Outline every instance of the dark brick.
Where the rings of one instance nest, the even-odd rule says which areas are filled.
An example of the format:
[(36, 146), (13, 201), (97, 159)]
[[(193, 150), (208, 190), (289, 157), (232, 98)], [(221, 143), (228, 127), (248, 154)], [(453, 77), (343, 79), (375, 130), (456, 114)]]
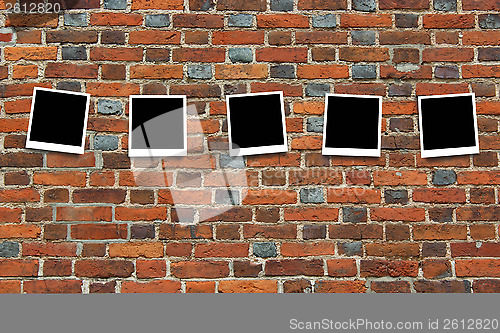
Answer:
[(19, 254), (19, 243), (15, 242), (7, 241), (3, 241), (5, 242), (0, 242), (0, 257), (5, 258), (17, 257)]
[(445, 79), (458, 79), (460, 76), (459, 69), (455, 66), (437, 66), (435, 69), (435, 77)]
[(326, 93), (330, 93), (330, 84), (320, 83), (309, 83), (306, 87), (305, 94), (306, 92), (306, 96), (315, 97), (324, 97)]
[(230, 15), (228, 21), (228, 26), (231, 27), (251, 27), (253, 23), (253, 15), (249, 14), (237, 14), (235, 15)]
[(433, 208), (429, 209), (429, 217), (431, 221), (438, 222), (452, 222), (453, 210), (452, 208)]
[(435, 0), (433, 1), (434, 5), (434, 9), (438, 11), (456, 11), (457, 9), (457, 0)]
[(470, 281), (461, 281), (453, 280), (437, 281), (419, 280), (414, 282), (414, 288), (417, 293), (471, 293), (471, 285)]
[(481, 61), (500, 61), (500, 48), (496, 47), (494, 48), (479, 48), (478, 53), (478, 59)]
[(376, 35), (375, 31), (355, 30), (354, 29), (351, 33), (352, 43), (358, 45), (375, 45)]
[(257, 263), (255, 263), (248, 261), (236, 261), (233, 263), (234, 275), (236, 277), (257, 277), (262, 270), (262, 265)]
[(297, 280), (289, 280), (284, 282), (283, 284), (284, 292), (287, 293), (311, 293), (312, 291), (312, 286), (311, 281), (304, 279), (299, 279)]
[(296, 77), (296, 74), (294, 65), (274, 65), (270, 67), (270, 76), (273, 78), (283, 78), (292, 79)]
[(353, 223), (366, 222), (367, 220), (367, 209), (364, 207), (344, 207), (342, 208), (343, 218), (343, 222), (355, 222)]
[(122, 10), (127, 8), (127, 0), (104, 0), (104, 8), (107, 9), (118, 10)]
[(427, 242), (422, 244), (422, 257), (445, 257), (446, 255), (446, 243), (438, 242)]
[(388, 92), (388, 96), (391, 97), (407, 97), (411, 96), (412, 92), (412, 84), (410, 83), (404, 83), (402, 84), (391, 84), (389, 87)]
[(450, 185), (455, 183), (457, 179), (457, 176), (454, 170), (436, 170), (433, 175), (432, 183), (435, 185)]
[(478, 16), (479, 22), (479, 26), (484, 29), (499, 29), (500, 27), (500, 14), (484, 14)]
[(104, 44), (125, 44), (125, 33), (122, 31), (103, 31), (101, 35), (101, 42)]
[(352, 75), (353, 79), (375, 79), (377, 76), (377, 66), (375, 65), (370, 65), (358, 64), (352, 66)]
[(272, 11), (282, 11), (284, 12), (293, 10), (293, 6), (294, 2), (293, 0), (271, 0), (270, 3), (270, 7)]
[(169, 49), (157, 48), (150, 48), (146, 50), (146, 61), (154, 62), (159, 61), (169, 61), (170, 57), (170, 51)]
[(265, 258), (276, 257), (277, 255), (277, 248), (275, 243), (273, 242), (265, 242), (257, 243), (257, 242), (253, 244), (253, 254), (258, 257)]
[(413, 130), (413, 119), (411, 118), (392, 118), (390, 119), (389, 128), (390, 130), (396, 132), (412, 132)]
[(303, 230), (303, 238), (304, 240), (313, 239), (325, 239), (326, 237), (326, 226), (324, 225), (304, 225)]
[(323, 133), (324, 119), (323, 117), (312, 117), (307, 119), (307, 130), (308, 132)]
[(385, 202), (391, 204), (407, 204), (408, 202), (408, 194), (407, 190), (388, 190), (388, 189), (384, 191), (384, 194)]
[(62, 59), (65, 60), (87, 60), (87, 53), (85, 47), (81, 46), (75, 46), (77, 47), (69, 46), (67, 47), (62, 47)]
[(348, 243), (338, 243), (338, 246), (339, 254), (341, 254), (349, 256), (353, 256), (362, 255), (363, 253), (363, 249), (362, 242), (350, 242)]
[(324, 202), (323, 193), (323, 189), (321, 188), (302, 188), (300, 191), (300, 201), (303, 203), (322, 203)]
[(8, 186), (9, 185), (28, 185), (30, 182), (30, 177), (26, 171), (20, 171), (18, 172), (11, 172), (5, 173), (4, 178), (4, 184)]
[(145, 20), (145, 25), (149, 27), (154, 27), (156, 28), (165, 27), (169, 26), (170, 22), (170, 18), (169, 15), (163, 14), (149, 14), (151, 15), (146, 15)]
[(371, 12), (375, 11), (377, 7), (377, 3), (376, 0), (352, 0), (352, 8), (355, 10), (367, 12)]
[(314, 28), (332, 28), (336, 27), (337, 23), (335, 14), (324, 14), (326, 15), (321, 15), (313, 16), (312, 19), (312, 24)]
[(155, 237), (155, 226), (153, 225), (132, 225), (131, 228), (131, 238), (134, 239), (154, 239)]
[(79, 82), (63, 81), (61, 82), (59, 82), (56, 87), (60, 90), (64, 90), (77, 92), (81, 92), (82, 88), (81, 89), (81, 85)]
[(417, 27), (418, 25), (418, 15), (414, 14), (395, 14), (395, 19), (396, 27), (403, 28), (410, 28)]

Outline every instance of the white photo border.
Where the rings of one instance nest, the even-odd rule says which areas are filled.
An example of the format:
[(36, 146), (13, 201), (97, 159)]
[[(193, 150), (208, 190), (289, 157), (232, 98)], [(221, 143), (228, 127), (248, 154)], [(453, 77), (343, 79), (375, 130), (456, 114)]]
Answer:
[[(322, 155), (348, 156), (361, 157), (381, 157), (381, 138), (382, 108), (382, 96), (368, 95), (344, 94), (337, 94), (327, 93), (325, 96), (325, 108), (324, 115), (323, 132)], [(345, 148), (338, 148), (326, 147), (326, 134), (327, 126), (328, 104), (329, 97), (343, 97), (366, 98), (378, 99), (379, 111), (377, 129), (378, 127), (378, 140), (376, 149)]]
[[(37, 149), (49, 151), (61, 152), (65, 153), (84, 154), (85, 143), (90, 101), (91, 95), (86, 93), (77, 92), (62, 90), (39, 87), (34, 87), (32, 100), (30, 114), (27, 136), (25, 147), (29, 149)], [(59, 93), (64, 94), (84, 96), (86, 97), (86, 108), (84, 120), (83, 124), (82, 143), (80, 146), (76, 146), (61, 144), (50, 143), (38, 141), (31, 140), (31, 134), (33, 114), (35, 105), (37, 91), (43, 91)]]
[[(129, 95), (129, 131), (128, 146), (129, 144), (128, 155), (130, 157), (160, 157), (183, 156), (187, 156), (187, 95)], [(133, 115), (132, 106), (132, 102), (134, 98), (162, 98), (166, 99), (181, 98), (183, 101), (183, 129), (184, 127), (183, 148), (181, 149), (155, 149), (151, 148), (145, 149), (134, 149), (132, 145), (132, 119)]]
[[(226, 96), (226, 102), (227, 118), (228, 128), (229, 148), (230, 156), (238, 156), (257, 155), (262, 154), (275, 153), (288, 152), (288, 145), (286, 131), (286, 124), (284, 106), (284, 98), (283, 91), (275, 91), (271, 92), (262, 92), (256, 93), (238, 94), (230, 95)], [(282, 126), (283, 132), (282, 134), (284, 143), (281, 145), (261, 146), (244, 148), (233, 148), (232, 135), (232, 131), (230, 117), (230, 106), (229, 102), (231, 98), (246, 97), (251, 97), (258, 96), (261, 95), (279, 95), (280, 97), (281, 110)]]
[[(426, 96), (418, 96), (418, 104), (419, 126), (420, 138), (421, 156), (422, 158), (443, 157), (464, 155), (473, 154), (479, 154), (479, 141), (476, 108), (475, 93), (462, 93), (460, 94), (432, 95)], [(473, 118), (474, 123), (475, 139), (475, 146), (454, 148), (436, 149), (424, 150), (423, 140), (422, 113), (421, 103), (422, 99), (448, 98), (453, 97), (459, 97), (461, 96), (467, 96), (472, 98)]]

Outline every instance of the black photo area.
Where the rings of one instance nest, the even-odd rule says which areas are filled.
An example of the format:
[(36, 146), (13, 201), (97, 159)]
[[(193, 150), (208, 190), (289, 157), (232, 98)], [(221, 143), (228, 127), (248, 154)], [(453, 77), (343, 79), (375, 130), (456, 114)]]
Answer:
[(327, 96), (328, 102), (326, 131), (325, 148), (341, 148), (364, 149), (378, 149), (378, 143), (380, 134), (378, 125), (380, 113), (379, 102), (379, 98), (370, 98)]
[(172, 98), (132, 97), (132, 128), (133, 132), (132, 139), (132, 149), (184, 149), (184, 100), (181, 98)]
[(41, 90), (37, 90), (34, 102), (31, 124), (30, 141), (80, 147), (84, 144), (83, 139), (85, 117), (86, 115), (87, 96)]
[(245, 96), (231, 97), (229, 99), (230, 116), (228, 120), (231, 125), (231, 136), (233, 149), (241, 148), (262, 147), (286, 144), (283, 135), (282, 110), (280, 94), (270, 94), (268, 95)]
[(423, 98), (420, 100), (421, 104), (421, 120), (423, 140), (422, 140), (424, 150), (471, 147), (476, 146), (476, 134), (474, 124), (474, 117), (472, 96), (457, 96), (455, 97), (429, 98)]

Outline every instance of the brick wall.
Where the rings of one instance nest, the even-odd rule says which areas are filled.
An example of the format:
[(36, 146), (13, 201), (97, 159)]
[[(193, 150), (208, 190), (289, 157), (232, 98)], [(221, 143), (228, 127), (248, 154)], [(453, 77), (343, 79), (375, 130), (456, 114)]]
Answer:
[[(75, 7), (60, 14), (27, 15), (1, 14), (0, 115), (0, 293), (195, 292), (500, 292), (499, 195), (500, 173), (498, 160), (499, 134), (500, 21), (498, 0), (358, 0), (217, 0), (128, 0), (80, 1)], [(189, 103), (196, 103), (208, 142), (220, 149), (227, 141), (224, 100), (227, 94), (284, 90), (290, 152), (245, 158), (250, 187), (241, 205), (194, 227), (177, 223), (162, 188), (137, 186), (130, 174), (131, 162), (127, 156), (128, 100), (130, 94), (187, 94)], [(324, 92), (384, 95), (384, 114), (381, 158), (324, 157), (320, 151)], [(35, 86), (82, 91), (92, 95), (85, 155), (78, 156), (24, 149), (32, 91)], [(476, 92), (481, 153), (473, 156), (420, 159), (416, 95)], [(179, 177), (192, 170), (196, 163), (179, 163), (168, 176)]]

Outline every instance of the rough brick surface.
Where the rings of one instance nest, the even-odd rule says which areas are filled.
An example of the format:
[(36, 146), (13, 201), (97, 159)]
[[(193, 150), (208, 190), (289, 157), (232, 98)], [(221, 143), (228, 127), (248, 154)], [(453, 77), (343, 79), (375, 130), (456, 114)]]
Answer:
[[(83, 8), (58, 14), (7, 15), (0, 25), (17, 32), (0, 33), (0, 277), (0, 293), (42, 293), (259, 292), (274, 293), (379, 292), (500, 292), (499, 230), (500, 70), (500, 2), (496, 0), (188, 0), (81, 1)], [(191, 105), (188, 129), (205, 134), (188, 140), (191, 156), (164, 159), (155, 165), (128, 157), (129, 94), (186, 94)], [(85, 154), (75, 155), (24, 149), (33, 88), (37, 86), (90, 93), (91, 97)], [(475, 92), (481, 152), (477, 155), (422, 159), (420, 153), (416, 96)], [(289, 152), (234, 159), (228, 155), (225, 95), (283, 90)], [(383, 95), (382, 153), (380, 158), (321, 156), (325, 93)], [(188, 225), (179, 222), (202, 217), (203, 223)], [(208, 147), (213, 154), (201, 154), (201, 147)], [(237, 206), (226, 211), (219, 207), (233, 204)], [(183, 207), (173, 205), (174, 199), (184, 202)], [(200, 126), (190, 119), (198, 114)], [(226, 181), (237, 186), (228, 191)]]

